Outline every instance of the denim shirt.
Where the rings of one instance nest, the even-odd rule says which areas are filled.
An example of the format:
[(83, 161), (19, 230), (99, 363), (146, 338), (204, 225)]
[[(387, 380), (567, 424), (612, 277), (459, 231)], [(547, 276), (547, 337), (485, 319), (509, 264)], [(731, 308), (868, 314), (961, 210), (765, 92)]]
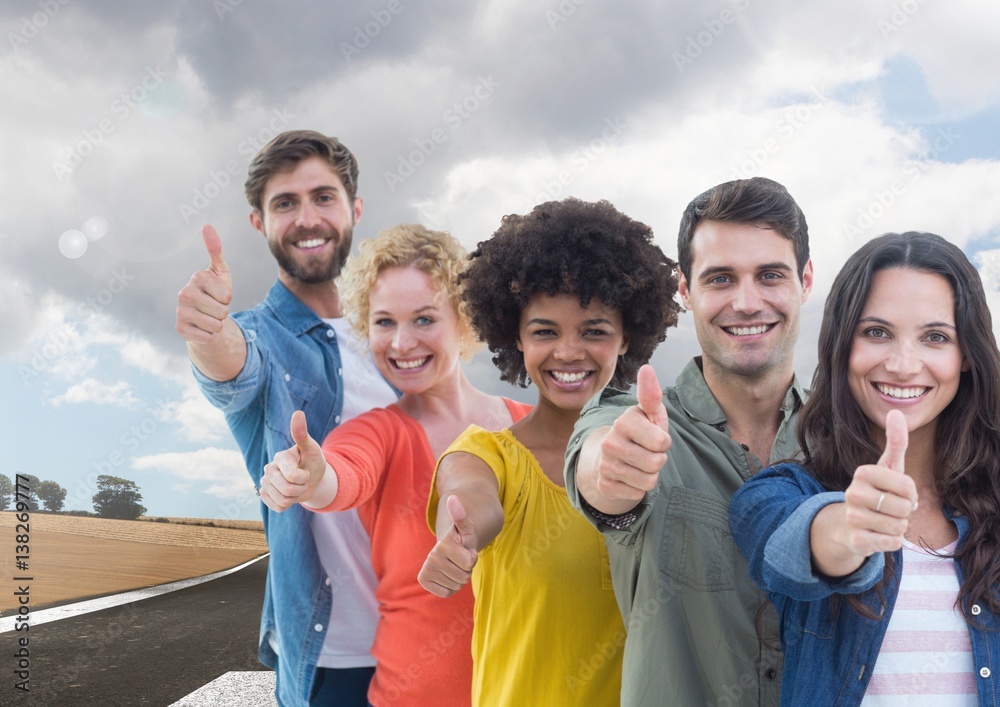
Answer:
[[(836, 579), (817, 574), (811, 564), (810, 523), (822, 507), (845, 500), (843, 492), (829, 492), (800, 465), (788, 463), (771, 467), (746, 483), (733, 497), (729, 511), (732, 536), (748, 561), (751, 578), (769, 594), (781, 618), (780, 642), (785, 653), (781, 705), (858, 705), (863, 699), (881, 647), (898, 592), (902, 565), (902, 551), (894, 551), (895, 569), (885, 582), (885, 612), (875, 620), (862, 615), (842, 600), (835, 620), (831, 614), (831, 602), (833, 595), (856, 594), (877, 616), (883, 609), (877, 591), (868, 592), (885, 573), (885, 555), (879, 552), (869, 557), (855, 573)], [(1000, 686), (992, 671), (1000, 667), (1000, 618), (984, 606), (963, 601), (964, 611), (978, 623), (969, 627), (980, 706), (1000, 706)], [(968, 536), (969, 522), (945, 506), (943, 510), (959, 531), (958, 548)], [(964, 578), (960, 564), (955, 562), (960, 584)]]
[[(341, 359), (334, 331), (280, 282), (276, 282), (261, 305), (233, 315), (247, 341), (247, 358), (242, 371), (232, 381), (218, 382), (208, 379), (194, 367), (194, 375), (208, 401), (222, 410), (241, 450), (254, 485), (259, 487), (264, 465), (278, 452), (293, 446), (288, 423), (295, 409), (305, 410), (310, 437), (321, 441), (340, 422), (343, 403)], [(321, 564), (312, 532), (313, 514), (297, 504), (279, 514), (260, 504), (270, 554), (263, 609), (258, 654), (260, 661), (277, 672), (277, 694), (281, 705), (308, 705), (312, 683), (331, 612), (332, 585)], [(279, 648), (276, 655), (272, 642)]]

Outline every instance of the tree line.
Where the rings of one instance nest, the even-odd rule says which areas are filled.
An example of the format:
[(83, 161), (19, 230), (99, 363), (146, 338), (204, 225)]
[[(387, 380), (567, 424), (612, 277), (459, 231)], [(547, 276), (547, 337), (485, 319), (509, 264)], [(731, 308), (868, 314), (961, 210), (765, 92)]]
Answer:
[[(142, 496), (136, 483), (130, 480), (110, 475), (99, 475), (97, 479), (97, 492), (92, 498), (94, 514), (100, 517), (120, 519), (136, 519), (148, 510), (141, 504)], [(31, 474), (22, 474), (28, 481), (26, 495), (23, 484), (21, 490), (22, 500), (27, 502), (30, 509), (41, 510), (43, 505), (46, 511), (61, 512), (67, 495), (67, 490), (54, 481), (42, 480)], [(7, 510), (15, 500), (15, 485), (10, 477), (0, 473), (0, 511)]]

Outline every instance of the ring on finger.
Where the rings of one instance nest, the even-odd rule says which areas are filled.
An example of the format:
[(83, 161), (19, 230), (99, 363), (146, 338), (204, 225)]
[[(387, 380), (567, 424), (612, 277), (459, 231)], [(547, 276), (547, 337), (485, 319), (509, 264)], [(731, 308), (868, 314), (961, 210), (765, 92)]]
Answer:
[(875, 510), (878, 514), (881, 510), (882, 505), (885, 498), (885, 493), (881, 493), (878, 499), (877, 503), (875, 507)]

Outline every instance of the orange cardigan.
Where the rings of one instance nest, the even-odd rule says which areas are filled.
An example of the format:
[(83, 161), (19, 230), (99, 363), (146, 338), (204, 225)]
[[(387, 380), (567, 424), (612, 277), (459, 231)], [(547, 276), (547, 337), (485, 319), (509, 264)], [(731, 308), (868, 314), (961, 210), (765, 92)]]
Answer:
[[(338, 496), (322, 512), (355, 508), (371, 539), (373, 568), (378, 582), (376, 593), (380, 614), (372, 652), (378, 663), (368, 696), (375, 707), (437, 704), (467, 706), (471, 703), (473, 596), (470, 585), (445, 600), (429, 593), (418, 584), (417, 575), (437, 539), (427, 529), (425, 514), (436, 461), (422, 426), (395, 405), (366, 412), (336, 427), (322, 444), (325, 457), (338, 476)], [(514, 422), (528, 414), (532, 406), (504, 399)], [(332, 599), (336, 606), (337, 596), (335, 586)]]

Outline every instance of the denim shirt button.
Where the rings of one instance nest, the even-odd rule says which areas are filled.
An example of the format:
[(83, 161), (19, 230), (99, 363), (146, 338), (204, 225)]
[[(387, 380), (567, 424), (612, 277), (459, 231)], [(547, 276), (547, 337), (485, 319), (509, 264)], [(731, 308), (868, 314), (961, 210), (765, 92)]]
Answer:
[(331, 586), (331, 581), (329, 577), (328, 576), (325, 580), (325, 585), (327, 586)]
[(765, 675), (766, 679), (770, 680), (774, 680), (777, 676), (777, 672), (774, 668), (770, 668), (765, 671)]
[(988, 678), (991, 676), (991, 672), (989, 667), (984, 667), (980, 669), (979, 673), (982, 678)]
[(291, 377), (290, 374), (286, 373), (284, 376), (284, 380), (285, 382), (289, 382)]
[(314, 630), (317, 632), (321, 632), (323, 629), (323, 625), (321, 624), (317, 624), (314, 626)]
[(973, 604), (971, 607), (971, 611), (972, 615), (976, 616), (980, 615), (981, 611), (981, 607), (977, 604)]
[(333, 329), (327, 329), (327, 330), (326, 334), (328, 338), (332, 338), (336, 335)]
[(337, 374), (339, 375), (337, 376), (342, 376), (343, 374), (343, 370), (342, 368), (338, 368)]
[(342, 416), (339, 415), (335, 416), (334, 421), (337, 424), (339, 424), (341, 420), (341, 417)]

